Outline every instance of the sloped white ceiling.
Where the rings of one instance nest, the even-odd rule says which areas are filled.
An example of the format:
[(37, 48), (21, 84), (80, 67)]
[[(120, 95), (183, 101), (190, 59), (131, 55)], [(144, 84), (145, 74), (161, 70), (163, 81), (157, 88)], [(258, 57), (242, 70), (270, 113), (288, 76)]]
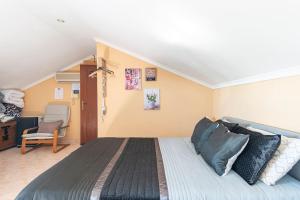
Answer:
[[(28, 0), (7, 0), (1, 1), (0, 14), (1, 29), (0, 34), (0, 87), (21, 87), (74, 62), (95, 52), (95, 38), (107, 43), (133, 53), (179, 74), (210, 86), (215, 87), (284, 75), (300, 73), (300, 11), (300, 0), (254, 0), (250, 1), (232, 0), (153, 0), (149, 1), (141, 0)], [(57, 23), (57, 18), (65, 19), (66, 23)]]

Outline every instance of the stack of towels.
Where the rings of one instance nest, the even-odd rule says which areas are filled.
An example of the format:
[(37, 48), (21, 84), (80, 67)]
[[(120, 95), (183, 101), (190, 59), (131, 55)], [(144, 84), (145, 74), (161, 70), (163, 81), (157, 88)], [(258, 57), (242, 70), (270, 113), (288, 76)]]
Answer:
[(5, 122), (15, 118), (21, 116), (22, 109), (24, 108), (24, 102), (23, 97), (24, 99), (24, 94), (22, 91), (9, 89), (7, 90), (1, 90), (0, 93), (0, 120), (3, 122)]

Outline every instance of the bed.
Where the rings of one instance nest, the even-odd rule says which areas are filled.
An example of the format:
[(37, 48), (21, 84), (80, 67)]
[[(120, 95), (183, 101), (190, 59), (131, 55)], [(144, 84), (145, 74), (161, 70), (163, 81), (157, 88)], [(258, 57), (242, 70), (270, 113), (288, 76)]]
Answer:
[(180, 200), (190, 200), (194, 199), (205, 200), (263, 200), (295, 200), (300, 198), (300, 181), (288, 175), (283, 178), (274, 186), (268, 186), (261, 182), (259, 182), (252, 186), (249, 185), (232, 170), (227, 176), (222, 177), (218, 176), (206, 163), (200, 155), (197, 156), (189, 137), (180, 137), (176, 138), (106, 138), (98, 139), (85, 145), (72, 153), (63, 160), (39, 176), (20, 192), (16, 199), (19, 200), (55, 200), (59, 199), (86, 200), (134, 199), (149, 200), (161, 199)]

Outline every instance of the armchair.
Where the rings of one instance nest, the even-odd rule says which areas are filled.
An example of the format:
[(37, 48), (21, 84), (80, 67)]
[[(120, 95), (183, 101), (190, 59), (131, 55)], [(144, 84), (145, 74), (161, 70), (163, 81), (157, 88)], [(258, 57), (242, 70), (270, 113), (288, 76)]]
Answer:
[[(63, 123), (61, 127), (55, 129), (53, 132), (49, 133), (41, 133), (37, 132), (39, 127), (34, 127), (27, 129), (23, 131), (22, 139), (21, 154), (25, 154), (34, 149), (34, 148), (30, 150), (26, 151), (26, 145), (29, 144), (39, 144), (37, 145), (45, 144), (52, 145), (52, 152), (55, 153), (61, 150), (70, 144), (58, 144), (59, 137), (60, 138), (66, 137), (65, 136), (69, 125), (70, 109), (68, 105), (56, 104), (49, 104), (46, 108), (45, 114), (42, 120), (44, 122), (48, 122), (63, 121)], [(58, 150), (58, 146), (62, 146), (59, 148)]]

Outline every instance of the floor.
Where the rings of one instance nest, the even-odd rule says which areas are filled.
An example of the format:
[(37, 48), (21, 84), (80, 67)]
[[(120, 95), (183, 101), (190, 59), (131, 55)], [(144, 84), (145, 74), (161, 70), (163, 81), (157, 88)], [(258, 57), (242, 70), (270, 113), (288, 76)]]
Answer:
[(14, 148), (3, 151), (0, 152), (0, 200), (13, 200), (20, 191), (31, 181), (40, 174), (61, 160), (79, 147), (80, 145), (72, 144), (56, 154), (52, 154), (51, 147), (47, 146), (39, 148), (24, 155), (20, 154), (20, 148)]

